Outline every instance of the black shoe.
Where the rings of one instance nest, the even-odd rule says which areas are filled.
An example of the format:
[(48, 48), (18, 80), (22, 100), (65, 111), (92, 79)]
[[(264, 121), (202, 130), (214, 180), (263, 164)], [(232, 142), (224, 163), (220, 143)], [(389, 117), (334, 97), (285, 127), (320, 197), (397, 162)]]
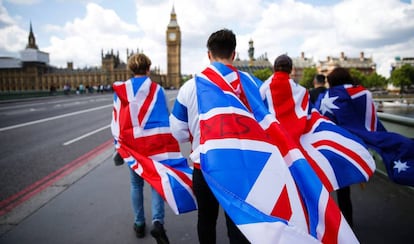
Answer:
[(169, 241), (165, 232), (165, 230), (163, 226), (159, 221), (155, 221), (153, 224), (153, 228), (150, 233), (156, 239), (157, 243), (158, 244), (169, 244)]
[(137, 239), (138, 238), (142, 238), (145, 237), (145, 233), (146, 229), (145, 223), (142, 225), (140, 225), (134, 224), (133, 228), (136, 234)]

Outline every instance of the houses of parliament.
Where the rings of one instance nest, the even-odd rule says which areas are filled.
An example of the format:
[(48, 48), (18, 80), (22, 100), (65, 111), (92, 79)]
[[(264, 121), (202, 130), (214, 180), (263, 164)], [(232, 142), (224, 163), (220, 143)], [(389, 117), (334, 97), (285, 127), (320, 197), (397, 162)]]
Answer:
[[(52, 89), (61, 90), (67, 85), (73, 89), (82, 85), (85, 87), (92, 87), (102, 85), (111, 85), (115, 81), (121, 81), (129, 79), (132, 75), (127, 68), (127, 61), (130, 56), (134, 54), (133, 50), (126, 50), (126, 61), (120, 60), (119, 53), (112, 50), (105, 52), (101, 50), (101, 67), (97, 67), (78, 69), (74, 69), (73, 62), (68, 62), (66, 68), (58, 68), (49, 64), (49, 54), (40, 50), (37, 46), (31, 23), (26, 49), (20, 52), (21, 57), (20, 59), (9, 57), (0, 57), (0, 93), (32, 91), (48, 91)], [(173, 6), (170, 16), (170, 21), (167, 26), (166, 34), (167, 58), (167, 74), (162, 74), (159, 68), (155, 68), (151, 69), (150, 74), (151, 79), (165, 88), (178, 88), (182, 85), (181, 62), (181, 32), (177, 21), (177, 17)], [(312, 59), (306, 58), (302, 51), (300, 58), (292, 58), (293, 62), (294, 70), (291, 77), (296, 80), (301, 80), (304, 69), (310, 67), (316, 67), (322, 74), (325, 70), (329, 70), (330, 66), (336, 66), (340, 65), (346, 68), (355, 68), (366, 74), (375, 72), (376, 67), (371, 58), (366, 58), (362, 51), (359, 58), (347, 58), (342, 52), (340, 58), (334, 58), (328, 57), (326, 61), (319, 61), (319, 64), (315, 64)], [(253, 40), (249, 40), (248, 60), (240, 60), (238, 53), (233, 65), (238, 69), (249, 72), (267, 68), (272, 69), (272, 64), (268, 59), (266, 54), (255, 59), (254, 52)]]
[[(59, 68), (49, 65), (49, 54), (40, 50), (37, 45), (31, 24), (26, 49), (20, 52), (21, 59), (9, 57), (0, 57), (0, 92), (39, 91), (49, 91), (52, 87), (57, 90), (62, 90), (66, 85), (74, 89), (82, 85), (85, 87), (90, 87), (102, 85), (112, 85), (113, 82), (127, 80), (133, 75), (127, 68), (127, 59), (134, 54), (133, 50), (126, 50), (127, 57), (125, 61), (121, 60), (118, 53), (112, 50), (105, 52), (101, 50), (101, 67), (74, 69), (73, 62), (68, 62), (66, 68)], [(150, 69), (150, 78), (164, 87), (173, 88), (179, 88), (181, 81), (181, 33), (177, 21), (175, 12), (173, 7), (170, 16), (170, 22), (167, 27), (166, 33), (167, 51), (167, 74), (161, 74), (159, 68)]]

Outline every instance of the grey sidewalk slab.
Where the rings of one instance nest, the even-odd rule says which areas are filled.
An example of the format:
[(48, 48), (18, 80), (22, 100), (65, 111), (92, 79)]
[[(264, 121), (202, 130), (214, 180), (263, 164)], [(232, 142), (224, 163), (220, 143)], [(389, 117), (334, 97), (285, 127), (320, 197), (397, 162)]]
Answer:
[[(149, 233), (151, 217), (150, 212), (150, 192), (147, 183), (145, 187), (145, 207), (148, 229), (146, 237), (142, 239), (137, 239), (132, 229), (133, 218), (129, 195), (129, 173), (126, 165), (115, 166), (109, 157), (103, 162), (68, 188), (18, 224), (11, 230), (0, 237), (0, 244), (24, 244), (35, 243), (48, 244), (101, 243), (122, 243), (126, 244), (133, 243), (156, 243)], [(196, 211), (176, 216), (166, 204), (165, 228), (171, 243), (197, 243), (196, 224)], [(226, 243), (224, 222), (221, 214), (218, 225), (218, 243)]]
[[(11, 227), (9, 231), (0, 236), (0, 244), (27, 244), (31, 243), (48, 244), (81, 244), (138, 243), (147, 244), (156, 242), (148, 233), (144, 239), (137, 239), (132, 229), (133, 218), (129, 195), (129, 173), (125, 165), (116, 167), (107, 155), (101, 162), (94, 166), (86, 167), (87, 172), (78, 179), (72, 175), (65, 179), (67, 182), (65, 187), (55, 193), (54, 197), (47, 201), (35, 211)], [(385, 177), (376, 173), (363, 189), (358, 185), (352, 185), (352, 197), (354, 212), (354, 230), (361, 243), (413, 243), (411, 235), (412, 235), (414, 216), (414, 190), (392, 183)], [(187, 243), (198, 243), (196, 231), (196, 211), (176, 216), (166, 204), (166, 224), (167, 234), (172, 244)], [(217, 244), (228, 243), (222, 211), (217, 226)], [(145, 185), (145, 202), (147, 223), (150, 227), (150, 193), (148, 185)], [(53, 188), (48, 190), (53, 192)]]
[(401, 244), (410, 243), (414, 243), (413, 233), (414, 213), (414, 193), (413, 188), (411, 188), (393, 183), (385, 176), (377, 173), (362, 187), (358, 184), (351, 187), (351, 198), (353, 203), (354, 231), (361, 243), (376, 244), (382, 243), (387, 244), (392, 244), (396, 243)]

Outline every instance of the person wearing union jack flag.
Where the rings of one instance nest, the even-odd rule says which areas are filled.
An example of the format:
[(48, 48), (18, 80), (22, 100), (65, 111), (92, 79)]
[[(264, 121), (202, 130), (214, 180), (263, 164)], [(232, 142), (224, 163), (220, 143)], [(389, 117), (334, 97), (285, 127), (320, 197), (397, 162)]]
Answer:
[[(144, 238), (146, 234), (146, 229), (143, 197), (144, 177), (146, 170), (144, 162), (151, 160), (139, 160), (141, 155), (145, 158), (155, 153), (151, 150), (149, 144), (155, 144), (153, 140), (164, 139), (156, 135), (152, 140), (150, 135), (144, 136), (146, 123), (144, 117), (148, 117), (153, 110), (157, 109), (161, 112), (168, 111), (165, 101), (161, 101), (162, 106), (146, 106), (152, 101), (156, 101), (150, 97), (156, 95), (158, 89), (162, 93), (158, 84), (154, 83), (149, 78), (151, 61), (144, 53), (137, 53), (128, 58), (128, 68), (133, 74), (132, 78), (124, 82), (114, 82), (114, 109), (111, 128), (117, 151), (114, 157), (115, 165), (121, 165), (125, 160), (128, 164), (131, 188), (130, 193), (132, 206), (134, 214), (134, 221), (133, 228), (138, 238)], [(150, 234), (156, 239), (158, 244), (168, 244), (169, 242), (164, 227), (164, 199), (152, 185), (151, 188), (152, 219), (153, 227)]]
[[(349, 185), (356, 183), (367, 181), (373, 173), (375, 169), (375, 163), (371, 155), (366, 147), (361, 140), (344, 129), (336, 125), (318, 113), (313, 107), (311, 96), (306, 88), (293, 81), (290, 77), (293, 65), (292, 59), (288, 56), (284, 54), (277, 57), (274, 64), (274, 73), (260, 88), (261, 96), (269, 110), (273, 114), (295, 142), (323, 183), (329, 192), (338, 190), (340, 197), (343, 188), (349, 189)], [(352, 212), (347, 211), (351, 203), (343, 205), (343, 198), (339, 197), (339, 206), (343, 212), (349, 224), (352, 225)], [(350, 202), (349, 195), (345, 189), (345, 198)], [(325, 81), (325, 76), (321, 75), (322, 81)], [(340, 146), (343, 144), (348, 146), (346, 147)]]
[[(219, 203), (206, 181), (200, 165), (200, 152), (199, 148), (200, 142), (200, 128), (198, 98), (196, 86), (197, 80), (194, 78), (185, 83), (180, 89), (172, 112), (170, 116), (170, 122), (173, 135), (180, 142), (191, 142), (193, 151), (190, 156), (193, 162), (194, 167), (193, 174), (193, 189), (197, 200), (198, 208), (198, 217), (197, 228), (199, 244), (209, 244), (216, 243), (216, 226), (219, 210)], [(235, 71), (237, 70), (232, 64), (235, 56), (236, 40), (235, 34), (230, 30), (226, 29), (222, 29), (211, 34), (207, 42), (208, 55), (210, 62), (227, 67)], [(231, 244), (237, 244), (250, 243), (226, 212), (225, 214), (227, 229), (227, 233)], [(237, 80), (233, 84), (236, 91), (241, 92), (240, 82)]]
[[(193, 187), (198, 204), (198, 220), (197, 229), (200, 243), (216, 243), (216, 223), (219, 205), (225, 210), (227, 221), (227, 232), (231, 243), (287, 244), (292, 243), (358, 243), (357, 238), (339, 210), (324, 184), (313, 170), (293, 139), (266, 107), (261, 97), (260, 88), (263, 82), (250, 74), (236, 69), (232, 64), (235, 54), (236, 39), (233, 33), (228, 28), (212, 33), (207, 42), (208, 53), (210, 64), (181, 87), (170, 116), (170, 122), (173, 134), (181, 142), (192, 142), (192, 151), (190, 158), (194, 162)], [(326, 177), (330, 187), (335, 189), (342, 182)], [(243, 239), (237, 241), (231, 237), (241, 231)]]

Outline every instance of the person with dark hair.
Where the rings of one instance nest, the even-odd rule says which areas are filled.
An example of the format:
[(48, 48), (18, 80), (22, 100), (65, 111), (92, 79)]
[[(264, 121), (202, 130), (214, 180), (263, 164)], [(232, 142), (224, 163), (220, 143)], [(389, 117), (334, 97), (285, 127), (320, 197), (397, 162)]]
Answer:
[(292, 72), (293, 64), (292, 60), (288, 55), (282, 54), (275, 59), (274, 66), (273, 65), (274, 72), (283, 72), (289, 74)]
[[(406, 137), (397, 133), (387, 131), (378, 118), (371, 92), (354, 80), (348, 70), (344, 68), (337, 67), (326, 77), (330, 86), (327, 94), (322, 101), (320, 112), (337, 124), (345, 128), (363, 140), (369, 148), (377, 152), (381, 157), (390, 179), (399, 184), (405, 185), (414, 186), (414, 140)], [(352, 208), (348, 206), (348, 211), (351, 212)], [(400, 170), (402, 166), (405, 170)], [(346, 193), (347, 197), (350, 194)]]
[(310, 101), (313, 106), (314, 107), (318, 109), (320, 106), (320, 101), (321, 101), (323, 96), (324, 96), (327, 89), (325, 86), (325, 79), (326, 79), (325, 75), (321, 74), (316, 74), (313, 80), (313, 84), (314, 88), (309, 91), (310, 97)]
[(351, 85), (355, 85), (354, 79), (352, 77), (349, 71), (346, 69), (342, 67), (337, 67), (334, 69), (328, 74), (327, 78), (329, 86), (330, 87), (331, 87), (348, 84)]
[[(219, 210), (219, 203), (206, 181), (203, 175), (200, 164), (200, 126), (196, 85), (197, 76), (188, 81), (180, 88), (170, 117), (170, 121), (172, 132), (180, 143), (191, 142), (192, 150), (190, 157), (193, 163), (194, 168), (193, 173), (193, 189), (198, 205), (198, 211), (197, 230), (199, 243), (204, 244), (212, 244), (216, 243), (216, 226)], [(207, 41), (208, 57), (210, 61), (210, 66), (206, 69), (225, 69), (228, 71), (238, 71), (232, 64), (235, 57), (236, 37), (234, 33), (228, 29), (221, 29), (211, 34)], [(229, 216), (225, 213), (227, 232), (231, 244), (241, 244), (249, 242)], [(242, 91), (239, 80), (235, 80), (231, 85), (240, 95)]]
[[(307, 128), (313, 127), (312, 123), (321, 115), (317, 112), (307, 108), (309, 94), (307, 89), (296, 83), (290, 78), (290, 72), (292, 65), (289, 57), (285, 55), (281, 55), (276, 58), (274, 66), (274, 74), (267, 80), (263, 84), (260, 88), (262, 98), (269, 108), (269, 110), (286, 130), (292, 139), (299, 145), (305, 145), (304, 140), (310, 140), (315, 143), (315, 138), (311, 139), (312, 135)], [(352, 207), (349, 196), (349, 186), (338, 190), (339, 206), (350, 226), (352, 226)], [(308, 146), (304, 146), (300, 148), (305, 152), (310, 162), (316, 158), (311, 152), (307, 151)], [(371, 158), (371, 154), (364, 148), (360, 152), (362, 158), (362, 153), (367, 158)], [(321, 74), (318, 78), (323, 82), (325, 77)], [(322, 157), (322, 152), (318, 156), (320, 160)], [(323, 160), (330, 161), (329, 156)], [(341, 161), (341, 164), (346, 165), (347, 162)], [(347, 174), (342, 177), (351, 178)], [(337, 158), (336, 160), (331, 163), (338, 163)], [(315, 151), (319, 149), (314, 148)], [(311, 107), (310, 103), (308, 106)]]
[[(338, 205), (344, 216), (347, 221), (352, 228), (353, 224), (353, 211), (351, 197), (351, 190), (350, 185), (336, 190), (337, 195), (337, 199)], [(333, 87), (347, 84), (351, 85), (355, 84), (350, 74), (346, 69), (341, 67), (337, 67), (329, 73), (327, 77), (328, 83), (330, 88)], [(336, 124), (341, 125), (334, 117), (330, 117)]]

